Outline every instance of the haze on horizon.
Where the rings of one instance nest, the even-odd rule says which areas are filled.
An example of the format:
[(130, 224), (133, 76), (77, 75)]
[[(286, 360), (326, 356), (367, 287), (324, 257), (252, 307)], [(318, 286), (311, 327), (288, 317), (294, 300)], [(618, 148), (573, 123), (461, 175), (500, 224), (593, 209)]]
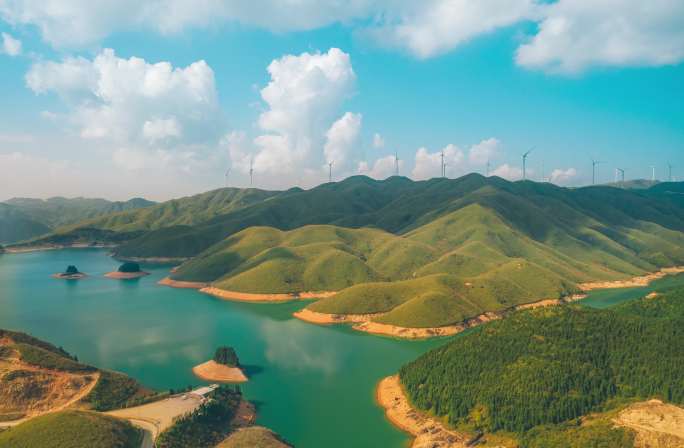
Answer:
[(207, 2), (199, 6), (185, 0), (168, 0), (164, 5), (126, 1), (103, 5), (79, 0), (52, 2), (50, 6), (28, 1), (0, 2), (0, 87), (4, 107), (0, 109), (0, 201), (15, 197), (83, 196), (122, 200), (140, 196), (157, 201), (197, 193), (227, 185), (241, 187), (249, 186), (249, 169), (254, 166), (254, 186), (265, 189), (308, 188), (328, 181), (328, 162), (333, 161), (333, 181), (361, 173), (381, 180), (395, 173), (395, 155), (399, 160), (399, 174), (418, 180), (440, 176), (443, 152), (447, 177), (458, 177), (470, 172), (488, 173), (512, 180), (521, 179), (521, 154), (534, 147), (528, 161), (528, 178), (570, 186), (591, 184), (591, 159), (601, 160), (598, 183), (612, 182), (615, 168), (625, 169), (625, 179), (650, 179), (655, 166), (656, 179), (668, 180), (670, 162), (674, 179), (681, 180), (684, 172), (684, 90), (680, 89), (684, 73), (684, 4), (676, 0), (650, 1), (648, 15), (635, 0), (625, 2), (576, 0), (504, 0), (486, 3), (469, 0), (433, 0), (419, 3), (364, 0), (345, 7), (336, 2)]

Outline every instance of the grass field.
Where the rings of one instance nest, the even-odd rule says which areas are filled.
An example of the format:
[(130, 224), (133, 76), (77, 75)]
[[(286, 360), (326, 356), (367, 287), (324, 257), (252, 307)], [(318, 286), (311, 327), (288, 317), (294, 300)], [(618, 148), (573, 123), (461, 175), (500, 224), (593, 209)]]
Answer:
[(240, 429), (233, 433), (225, 440), (217, 445), (216, 448), (286, 448), (291, 446), (284, 442), (275, 434), (266, 428), (256, 426)]
[(10, 429), (0, 432), (0, 448), (80, 448), (87, 447), (110, 448), (136, 448), (140, 446), (142, 434), (128, 422), (94, 412), (80, 411), (62, 411), (37, 417)]

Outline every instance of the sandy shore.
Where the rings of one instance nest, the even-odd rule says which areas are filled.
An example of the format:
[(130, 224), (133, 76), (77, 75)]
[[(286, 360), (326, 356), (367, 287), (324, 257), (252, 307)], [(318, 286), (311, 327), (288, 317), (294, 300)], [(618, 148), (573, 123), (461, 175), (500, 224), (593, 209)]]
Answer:
[(87, 276), (85, 273), (68, 274), (62, 273), (57, 273), (50, 276), (53, 278), (59, 279), (72, 280), (81, 279)]
[(121, 257), (114, 255), (114, 258), (121, 261), (128, 262), (133, 262), (153, 264), (179, 264), (190, 259), (186, 257)]
[(111, 245), (101, 244), (94, 245), (83, 243), (77, 243), (69, 245), (53, 245), (31, 246), (9, 247), (5, 247), (5, 253), (15, 253), (15, 254), (32, 252), (53, 250), (68, 249), (80, 249), (95, 248), (99, 249), (116, 247), (115, 245)]
[(217, 363), (213, 359), (193, 367), (192, 372), (198, 377), (204, 380), (217, 382), (240, 383), (248, 381), (248, 379), (240, 368), (236, 367), (231, 367)]
[(398, 375), (392, 375), (381, 380), (376, 389), (376, 399), (378, 403), (385, 411), (386, 416), (392, 424), (415, 437), (411, 448), (467, 448), (470, 437), (447, 429), (442, 423), (435, 419), (424, 415), (411, 407), (400, 383)]
[(143, 277), (151, 274), (147, 272), (142, 271), (138, 272), (121, 272), (116, 271), (105, 274), (105, 277), (115, 279), (133, 279)]
[(316, 292), (306, 292), (282, 294), (260, 294), (239, 292), (226, 290), (210, 286), (200, 289), (200, 292), (225, 300), (229, 300), (251, 302), (282, 302), (296, 300), (310, 299), (331, 297), (337, 293), (328, 291)]
[(376, 322), (372, 319), (383, 315), (385, 313), (367, 314), (331, 314), (315, 312), (305, 308), (294, 313), (294, 317), (307, 322), (321, 325), (345, 323), (355, 324), (351, 327), (358, 331), (379, 335), (411, 339), (423, 339), (433, 337), (441, 337), (455, 335), (469, 328), (498, 319), (513, 311), (560, 305), (582, 299), (587, 295), (579, 294), (560, 299), (546, 299), (527, 304), (519, 305), (511, 309), (501, 312), (490, 312), (484, 313), (459, 324), (437, 327), (426, 327), (420, 328), (404, 327)]
[(618, 417), (613, 421), (619, 426), (630, 428), (636, 432), (635, 448), (672, 447), (684, 447), (684, 409), (663, 402), (659, 400), (652, 400), (644, 402), (635, 403), (619, 413)]
[(169, 277), (165, 277), (157, 283), (160, 285), (168, 286), (176, 288), (189, 289), (200, 289), (208, 287), (210, 284), (201, 282), (179, 281), (173, 280)]
[(684, 266), (678, 266), (676, 267), (664, 268), (656, 272), (623, 280), (612, 281), (592, 282), (582, 283), (578, 285), (583, 291), (589, 291), (599, 289), (626, 288), (635, 287), (644, 287), (649, 285), (653, 281), (669, 275), (679, 274), (684, 272)]

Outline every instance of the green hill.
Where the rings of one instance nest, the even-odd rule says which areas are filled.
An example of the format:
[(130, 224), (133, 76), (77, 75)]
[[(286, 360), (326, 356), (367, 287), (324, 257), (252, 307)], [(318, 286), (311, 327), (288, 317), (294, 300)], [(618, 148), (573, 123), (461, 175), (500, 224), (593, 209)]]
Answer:
[(138, 448), (142, 440), (142, 433), (126, 421), (117, 419), (109, 416), (93, 412), (81, 411), (62, 411), (37, 417), (10, 429), (0, 432), (0, 448), (78, 448), (87, 447), (110, 448)]
[(578, 419), (589, 413), (611, 411), (632, 402), (656, 397), (680, 406), (684, 403), (684, 288), (669, 291), (655, 298), (645, 298), (613, 309), (598, 310), (575, 306), (540, 309), (517, 313), (506, 319), (488, 324), (420, 357), (400, 369), (400, 378), (411, 401), (415, 406), (445, 419), (451, 424), (462, 429), (515, 433), (521, 438), (523, 447), (560, 446), (590, 446), (579, 444), (558, 444), (558, 440), (571, 437), (577, 441), (592, 439), (593, 446), (633, 446), (630, 437), (622, 431), (614, 431), (610, 422), (588, 427), (577, 425)]
[[(176, 280), (212, 282), (215, 287), (243, 292), (270, 293), (335, 290), (339, 294), (308, 306), (313, 311), (335, 314), (387, 313), (374, 319), (379, 322), (408, 327), (427, 327), (453, 324), (489, 311), (500, 311), (537, 300), (564, 297), (578, 290), (575, 283), (599, 279), (618, 279), (656, 270), (659, 266), (684, 263), (684, 234), (652, 223), (633, 220), (630, 227), (611, 227), (588, 217), (576, 217), (577, 211), (558, 204), (553, 216), (534, 205), (488, 186), (467, 196), (470, 203), (440, 216), (424, 225), (398, 235), (379, 229), (352, 229), (328, 225), (310, 225), (285, 232), (271, 227), (250, 227), (231, 236), (182, 265), (171, 277)], [(572, 225), (560, 220), (563, 214)]]
[(234, 432), (225, 440), (215, 447), (217, 448), (287, 448), (292, 446), (281, 440), (275, 433), (264, 427), (255, 426), (239, 429)]
[[(77, 374), (82, 385), (92, 380), (92, 375), (99, 372), (99, 378), (93, 389), (79, 402), (89, 408), (102, 411), (123, 407), (132, 402), (150, 398), (153, 394), (133, 379), (121, 373), (100, 369), (80, 362), (76, 358), (61, 348), (23, 333), (0, 329), (0, 363), (17, 359), (33, 368), (29, 371), (10, 362), (13, 367), (0, 377), (0, 417), (5, 413), (19, 413), (27, 411), (36, 402), (52, 402), (51, 389), (58, 381), (61, 373)], [(78, 390), (78, 384), (74, 383), (73, 388)]]
[(73, 224), (97, 217), (126, 210), (133, 210), (148, 207), (156, 203), (139, 198), (135, 198), (124, 202), (114, 202), (103, 199), (53, 197), (48, 199), (14, 198), (0, 204), (0, 243), (13, 243), (32, 239), (47, 234), (61, 226)]

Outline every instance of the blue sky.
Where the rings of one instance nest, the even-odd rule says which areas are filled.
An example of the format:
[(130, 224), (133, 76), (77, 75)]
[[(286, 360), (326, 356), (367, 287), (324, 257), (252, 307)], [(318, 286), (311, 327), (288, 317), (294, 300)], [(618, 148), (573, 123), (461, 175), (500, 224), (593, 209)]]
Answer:
[[(327, 180), (327, 162), (332, 160), (335, 179), (360, 173), (382, 178), (394, 173), (394, 153), (400, 158), (400, 173), (420, 180), (439, 175), (440, 151), (445, 150), (449, 177), (486, 169), (513, 180), (520, 178), (520, 154), (533, 146), (527, 175), (565, 185), (582, 185), (591, 182), (591, 157), (603, 160), (600, 181), (612, 180), (615, 167), (625, 168), (627, 178), (648, 178), (654, 165), (657, 178), (665, 179), (667, 162), (679, 180), (684, 174), (684, 32), (684, 7), (677, 1), (657, 0), (646, 18), (636, 2), (565, 0), (543, 4), (528, 0), (496, 0), (496, 10), (474, 6), (470, 0), (431, 0), (420, 4), (358, 0), (357, 7), (346, 10), (301, 1), (288, 20), (262, 0), (258, 11), (243, 7), (225, 8), (230, 2), (206, 2), (195, 12), (183, 0), (168, 0), (130, 22), (118, 7), (96, 8), (78, 0), (57, 2), (51, 13), (30, 1), (0, 4), (0, 95), (0, 200), (15, 196), (101, 196), (119, 200), (138, 195), (160, 200), (223, 186), (227, 168), (229, 185), (249, 186), (249, 167), (252, 162), (255, 186), (266, 188), (309, 187)], [(136, 2), (124, 6), (135, 16)], [(154, 65), (168, 61), (168, 71)]]

